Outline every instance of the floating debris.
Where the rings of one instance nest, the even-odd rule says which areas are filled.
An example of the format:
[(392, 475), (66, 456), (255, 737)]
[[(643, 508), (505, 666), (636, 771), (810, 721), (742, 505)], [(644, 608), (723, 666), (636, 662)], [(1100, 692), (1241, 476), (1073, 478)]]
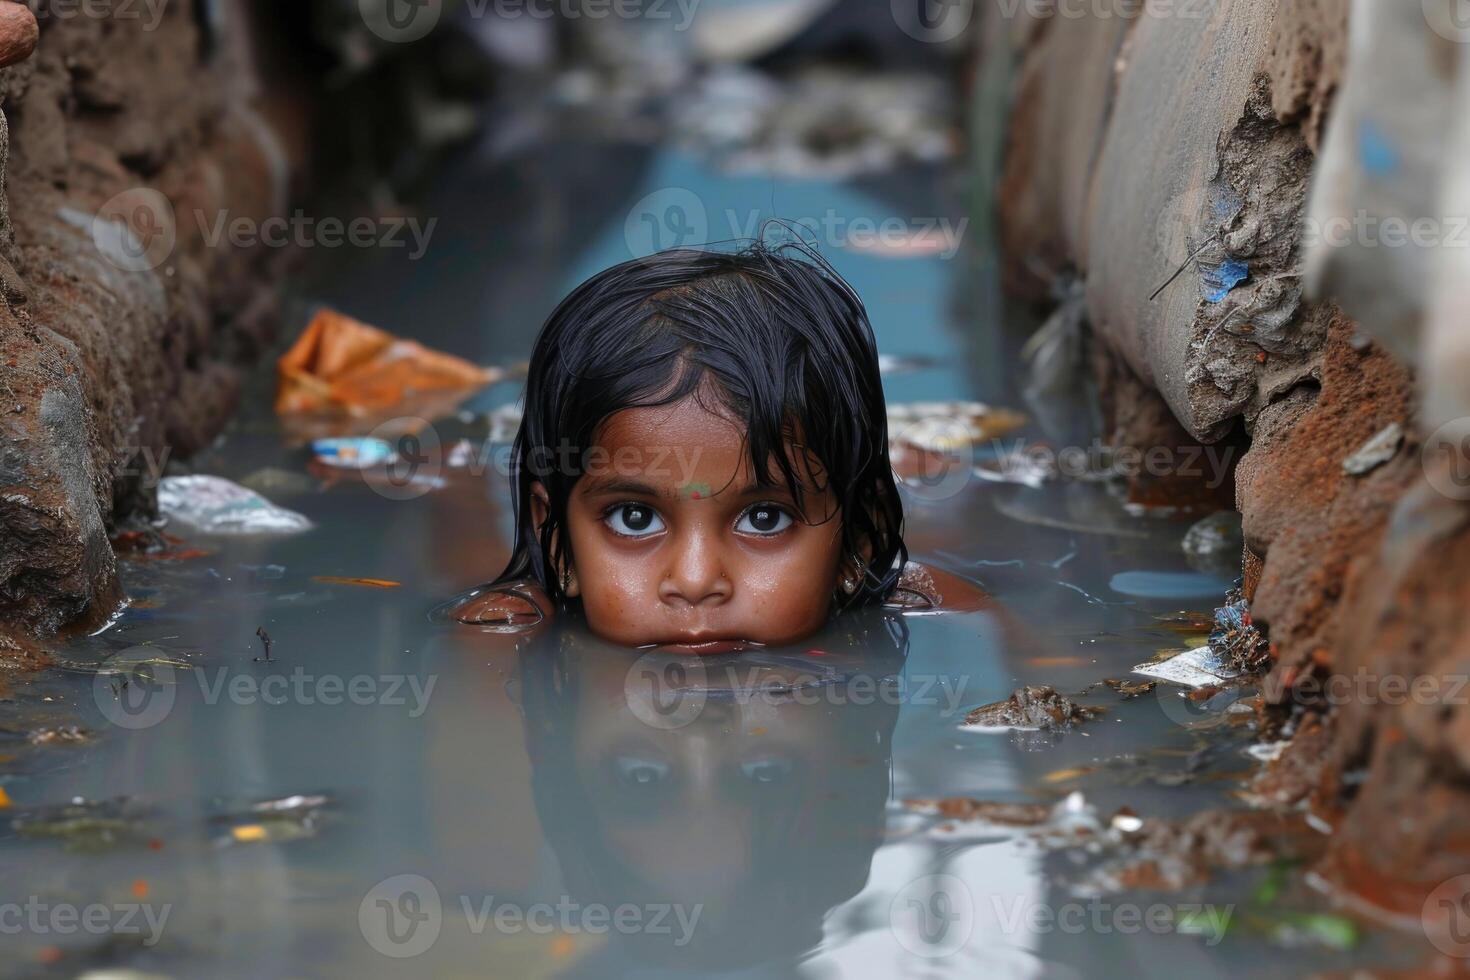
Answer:
[(479, 459), (479, 449), (470, 439), (459, 439), (450, 446), (444, 457), (444, 466), (452, 470), (467, 469)]
[(1089, 720), (1104, 712), (1101, 708), (1081, 706), (1052, 688), (1044, 686), (1027, 686), (1017, 690), (1010, 698), (974, 709), (966, 718), (963, 728), (978, 731), (1039, 730), (1048, 731), (1066, 731), (1075, 724)]
[(1248, 603), (1240, 589), (1236, 588), (1227, 594), (1227, 604), (1216, 610), (1216, 628), (1209, 636), (1209, 646), (1240, 673), (1258, 673), (1270, 665), (1269, 644), (1265, 636), (1253, 623)]
[(276, 498), (305, 495), (319, 491), (319, 484), (315, 479), (303, 473), (278, 467), (264, 467), (251, 473), (239, 481), (241, 485), (264, 496)]
[(272, 663), (271, 652), (273, 641), (268, 632), (262, 627), (258, 627), (254, 634), (261, 640), (264, 651), (263, 656), (255, 658), (255, 662), (259, 662)]
[(85, 744), (91, 740), (91, 734), (76, 725), (48, 727), (35, 729), (28, 734), (28, 740), (31, 744), (41, 746)]
[(169, 518), (208, 534), (225, 535), (259, 535), (300, 533), (312, 529), (312, 523), (302, 515), (275, 505), (257, 493), (221, 477), (202, 475), (165, 477), (158, 484), (158, 507)]
[(1102, 839), (1104, 860), (1072, 887), (1085, 894), (1104, 894), (1135, 890), (1178, 891), (1207, 883), (1216, 871), (1260, 867), (1320, 845), (1299, 815), (1254, 811), (1209, 810), (1181, 822), (1152, 818), (1139, 818), (1130, 811), (1122, 811), (1123, 821), (1114, 818)]
[(948, 798), (944, 799), (915, 799), (905, 801), (905, 806), (914, 812), (955, 820), (976, 822), (1007, 827), (1023, 827), (1040, 825), (1050, 818), (1053, 809), (1045, 804), (1012, 803), (985, 801), (966, 798)]
[(366, 437), (315, 439), (310, 446), (315, 459), (327, 466), (350, 469), (366, 469), (388, 464), (397, 460), (398, 454), (387, 440)]
[(1267, 763), (1276, 761), (1290, 743), (1288, 739), (1274, 742), (1253, 744), (1246, 749), (1247, 754), (1252, 758), (1258, 761)]
[(144, 821), (146, 816), (126, 797), (92, 802), (78, 796), (67, 804), (30, 810), (11, 819), (11, 828), (25, 838), (59, 840), (68, 851), (99, 852), (119, 846), (144, 844), (148, 838)]
[(942, 81), (928, 74), (870, 73), (827, 67), (809, 69), (783, 80), (739, 66), (722, 66), (709, 71), (679, 105), (673, 128), (686, 142), (719, 162), (726, 171), (802, 177), (823, 176), (838, 178), (885, 171), (905, 162), (929, 162), (950, 158), (959, 145), (948, 115), (948, 94)]
[(1343, 461), (1342, 468), (1345, 473), (1355, 476), (1363, 476), (1392, 460), (1403, 443), (1405, 435), (1402, 425), (1395, 421), (1381, 430)]
[(480, 367), (360, 322), (331, 309), (320, 310), (294, 345), (278, 360), (278, 387), (274, 410), (293, 430), (325, 436), (366, 433), (390, 415), (416, 415), (428, 421), (452, 412), (459, 402), (478, 390), (507, 376), (505, 369)]
[(1265, 637), (1252, 621), (1248, 605), (1240, 589), (1233, 589), (1227, 595), (1227, 604), (1216, 610), (1214, 628), (1205, 644), (1169, 657), (1134, 666), (1133, 672), (1196, 689), (1218, 686), (1264, 670), (1270, 663), (1269, 645)]
[(936, 453), (950, 453), (1005, 436), (1024, 426), (1028, 421), (1025, 415), (1009, 409), (993, 407), (977, 402), (920, 402), (889, 405), (887, 418), (890, 439), (897, 443)]
[(1206, 517), (1191, 526), (1183, 538), (1181, 548), (1193, 564), (1197, 561), (1209, 568), (1221, 567), (1238, 568), (1244, 546), (1241, 514), (1233, 511), (1221, 511)]
[(1150, 693), (1156, 688), (1157, 682), (1151, 681), (1135, 682), (1119, 679), (1105, 679), (1103, 683), (1126, 700), (1130, 700)]
[(1240, 678), (1241, 673), (1209, 646), (1202, 646), (1194, 649), (1182, 651), (1169, 658), (1137, 665), (1133, 669), (1134, 673), (1194, 689), (1202, 689)]
[(976, 476), (988, 482), (1014, 484), (1038, 489), (1058, 477), (1058, 468), (1053, 458), (1045, 454), (1016, 451), (1005, 451), (992, 458), (982, 460), (976, 464), (973, 471)]
[(312, 837), (318, 833), (326, 810), (332, 802), (328, 796), (320, 794), (298, 794), (281, 798), (261, 801), (249, 805), (240, 813), (217, 816), (210, 822), (224, 827), (224, 834), (216, 839), (216, 846), (227, 847), (241, 844), (280, 843)]
[(313, 581), (325, 584), (381, 589), (389, 589), (401, 587), (402, 583), (398, 581), (372, 578), (318, 575), (311, 577)]
[(488, 413), (486, 417), (488, 428), (487, 441), (493, 444), (508, 444), (513, 442), (520, 428), (524, 414), (518, 404), (512, 403), (497, 408)]
[(1361, 939), (1360, 929), (1350, 918), (1328, 913), (1308, 913), (1273, 910), (1269, 918), (1256, 920), (1253, 924), (1259, 925), (1274, 944), (1287, 947), (1320, 946), (1339, 953), (1350, 952)]

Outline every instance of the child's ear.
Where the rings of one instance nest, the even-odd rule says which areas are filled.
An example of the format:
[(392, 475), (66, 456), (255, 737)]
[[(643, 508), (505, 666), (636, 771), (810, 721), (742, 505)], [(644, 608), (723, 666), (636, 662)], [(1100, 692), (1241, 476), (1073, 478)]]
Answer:
[(857, 548), (842, 555), (840, 566), (840, 579), (844, 590), (850, 594), (854, 593), (865, 578), (873, 553), (872, 541), (865, 537)]
[(535, 481), (531, 486), (531, 514), (534, 527), (538, 534), (549, 515), (549, 496), (543, 484)]
[[(548, 517), (550, 508), (549, 496), (543, 484), (535, 481), (531, 487), (531, 507), (533, 523), (538, 533)], [(557, 572), (563, 576), (563, 592), (567, 597), (575, 598), (580, 596), (580, 588), (574, 566)]]

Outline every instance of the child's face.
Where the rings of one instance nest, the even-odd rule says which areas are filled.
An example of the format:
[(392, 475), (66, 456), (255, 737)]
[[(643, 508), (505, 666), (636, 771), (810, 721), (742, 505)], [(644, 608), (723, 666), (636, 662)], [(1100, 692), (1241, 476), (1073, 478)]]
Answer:
[(797, 466), (806, 487), (803, 513), (785, 487), (756, 486), (740, 425), (728, 415), (710, 412), (700, 401), (716, 404), (713, 398), (691, 396), (671, 405), (631, 409), (614, 414), (602, 426), (568, 504), (567, 528), (575, 561), (568, 593), (581, 598), (589, 628), (604, 638), (628, 646), (658, 645), (675, 652), (720, 653), (745, 645), (793, 643), (816, 631), (826, 622), (841, 569), (841, 523), (835, 495), (816, 486), (814, 474)]

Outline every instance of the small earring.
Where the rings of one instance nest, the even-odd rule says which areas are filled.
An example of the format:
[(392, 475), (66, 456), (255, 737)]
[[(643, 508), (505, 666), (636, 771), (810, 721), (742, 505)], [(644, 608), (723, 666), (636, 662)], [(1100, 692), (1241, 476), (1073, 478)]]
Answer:
[(842, 588), (846, 594), (851, 595), (857, 591), (858, 585), (857, 580), (850, 576), (843, 577)]

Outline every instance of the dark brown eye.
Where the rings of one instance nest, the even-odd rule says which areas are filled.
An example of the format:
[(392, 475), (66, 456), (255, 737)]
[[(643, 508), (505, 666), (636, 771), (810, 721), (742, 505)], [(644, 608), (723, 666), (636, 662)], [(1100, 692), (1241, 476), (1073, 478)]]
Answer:
[(656, 511), (650, 507), (639, 504), (622, 504), (610, 509), (604, 519), (605, 523), (616, 533), (631, 537), (646, 537), (663, 530), (663, 523)]
[(748, 509), (741, 517), (735, 529), (742, 533), (762, 535), (773, 535), (785, 530), (793, 523), (793, 518), (781, 507), (769, 504), (758, 504)]

